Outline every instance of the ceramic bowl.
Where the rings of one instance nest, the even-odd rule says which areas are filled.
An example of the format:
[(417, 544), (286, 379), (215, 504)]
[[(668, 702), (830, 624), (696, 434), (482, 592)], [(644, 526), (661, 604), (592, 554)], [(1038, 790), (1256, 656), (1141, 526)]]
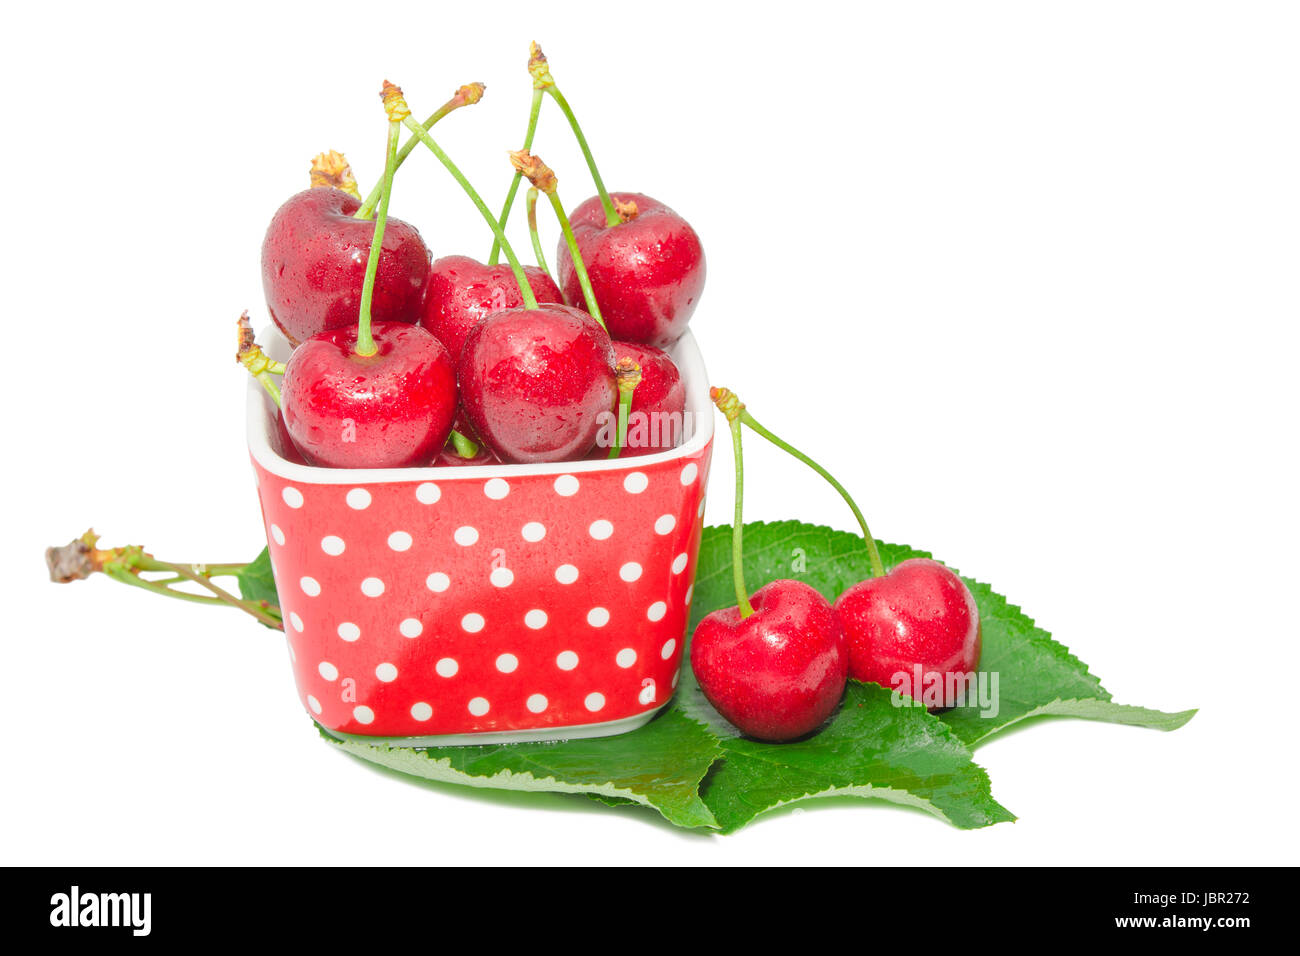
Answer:
[[(698, 348), (689, 332), (669, 351), (682, 372), (688, 395), (683, 442), (669, 451), (631, 458), (542, 464), (380, 469), (331, 469), (303, 465), (286, 456), (273, 407), (250, 379), (247, 404), (247, 435), (299, 699), (315, 721), (335, 736), (385, 740), (395, 745), (428, 746), (601, 736), (625, 732), (647, 722), (673, 696), (684, 642), (702, 525), (713, 434), (707, 377)], [(259, 339), (273, 356), (286, 357), (289, 346), (273, 329)]]

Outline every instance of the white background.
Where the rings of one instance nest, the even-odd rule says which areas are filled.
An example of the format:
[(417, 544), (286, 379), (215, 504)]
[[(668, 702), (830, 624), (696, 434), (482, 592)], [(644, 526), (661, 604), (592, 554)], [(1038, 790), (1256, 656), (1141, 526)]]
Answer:
[[(566, 862), (1255, 863), (1293, 860), (1296, 844), (1297, 420), (1300, 27), (1293, 6), (1264, 3), (653, 4), (469, 4), (392, 3), (389, 28), (365, 4), (20, 5), (7, 13), (4, 100), (5, 429), (0, 859), (18, 864)], [(261, 526), (242, 436), (244, 376), (231, 359), (233, 321), (245, 306), (264, 321), (258, 266), (261, 234), (279, 202), (305, 185), (308, 158), (327, 147), (346, 151), (367, 188), (382, 168), (381, 79), (398, 82), (421, 117), (470, 79), (488, 83), (485, 101), (440, 125), (437, 136), (496, 206), (511, 174), (504, 153), (522, 138), (530, 89), (523, 62), (535, 37), (580, 116), (611, 188), (643, 190), (670, 203), (696, 226), (708, 251), (709, 282), (694, 324), (715, 382), (737, 388), (760, 420), (817, 455), (855, 490), (879, 537), (925, 548), (1011, 597), (1090, 665), (1119, 701), (1202, 713), (1176, 734), (1061, 720), (1006, 735), (976, 753), (1018, 823), (963, 833), (921, 813), (869, 802), (778, 813), (727, 839), (673, 831), (648, 812), (606, 811), (571, 796), (487, 794), (408, 783), (337, 754), (318, 739), (294, 694), (283, 641), (238, 614), (169, 602), (99, 579), (63, 588), (46, 582), (41, 551), (94, 525), (111, 545), (135, 542), (176, 561), (246, 561), (259, 551)], [(450, 179), (419, 154), (399, 178), (392, 213), (418, 225), (434, 253), (486, 256), (491, 236)], [(833, 491), (756, 441), (749, 443), (748, 517), (854, 525)], [(537, 141), (571, 207), (592, 190), (557, 110), (547, 105)], [(709, 521), (729, 522), (729, 450), (720, 439)]]

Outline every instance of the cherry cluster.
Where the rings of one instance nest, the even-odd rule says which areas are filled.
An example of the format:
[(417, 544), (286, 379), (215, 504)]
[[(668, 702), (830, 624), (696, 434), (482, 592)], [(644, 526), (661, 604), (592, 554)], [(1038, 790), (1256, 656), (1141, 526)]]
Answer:
[[(972, 677), (980, 659), (982, 636), (978, 607), (964, 581), (944, 565), (929, 559), (907, 559), (886, 573), (879, 551), (860, 509), (844, 487), (819, 464), (759, 423), (730, 389), (713, 388), (710, 395), (728, 420), (735, 456), (736, 491), (732, 546), (733, 573), (737, 605), (707, 614), (696, 627), (689, 650), (692, 668), (703, 694), (722, 716), (750, 737), (777, 742), (793, 740), (817, 731), (838, 708), (849, 678), (897, 689), (934, 710), (956, 704), (957, 681)], [(872, 575), (844, 589), (833, 605), (808, 583), (790, 579), (773, 580), (750, 596), (744, 578), (742, 424), (816, 470), (847, 501), (862, 529)]]
[[(294, 348), (286, 364), (272, 362), (256, 344), (246, 318), (241, 321), (239, 359), (280, 405), (282, 437), (309, 465), (349, 468), (544, 462), (653, 453), (682, 440), (682, 428), (637, 428), (636, 422), (682, 422), (687, 392), (667, 349), (683, 334), (702, 293), (707, 268), (700, 238), (681, 216), (648, 195), (607, 191), (572, 110), (556, 85), (540, 48), (533, 43), (529, 63), (535, 93), (524, 148), (509, 154), (515, 173), (503, 210), (495, 216), (428, 131), (449, 112), (482, 99), (483, 84), (469, 84), (423, 124), (413, 119), (401, 89), (385, 81), (381, 95), (389, 121), (384, 179), (364, 200), (344, 156), (324, 153), (313, 164), (312, 187), (286, 200), (270, 222), (262, 248), (262, 277), (270, 317)], [(416, 227), (388, 215), (394, 172), (417, 145), (427, 148), (462, 186), (491, 228), (495, 241), (487, 263), (460, 254), (434, 259)], [(544, 95), (557, 102), (582, 146), (598, 193), (566, 215), (553, 171), (529, 151)], [(528, 219), (538, 266), (522, 266), (503, 232), (522, 178), (528, 178)], [(544, 193), (563, 228), (554, 279), (537, 240), (536, 202)], [(412, 134), (399, 149), (403, 126)]]

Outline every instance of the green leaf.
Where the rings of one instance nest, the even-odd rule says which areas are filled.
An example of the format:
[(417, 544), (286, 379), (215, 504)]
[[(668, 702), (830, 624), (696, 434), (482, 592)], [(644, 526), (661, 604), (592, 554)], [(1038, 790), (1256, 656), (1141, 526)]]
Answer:
[(255, 560), (246, 565), (235, 575), (241, 597), (246, 600), (265, 601), (278, 608), (279, 600), (273, 575), (268, 551), (265, 547)]
[[(933, 716), (921, 707), (898, 707), (890, 691), (875, 685), (850, 682), (842, 707), (820, 732), (795, 742), (773, 745), (744, 738), (708, 705), (686, 665), (676, 698), (658, 717), (639, 730), (616, 737), (546, 743), (410, 749), (325, 737), (352, 755), (412, 776), (475, 787), (579, 793), (608, 806), (639, 804), (653, 808), (674, 825), (732, 832), (768, 810), (806, 800), (843, 796), (878, 799), (919, 808), (964, 829), (1015, 819), (991, 794), (988, 775), (971, 760), (970, 747), (1011, 724), (1040, 715), (1061, 715), (1171, 730), (1184, 724), (1195, 711), (1171, 714), (1115, 704), (1087, 668), (1015, 606), (980, 582), (965, 579), (980, 609), (984, 643), (981, 672), (999, 674), (997, 717), (985, 717), (976, 703)], [(804, 580), (830, 599), (870, 573), (860, 537), (788, 520), (746, 525), (746, 572), (751, 588), (785, 576)], [(708, 612), (734, 604), (730, 562), (730, 527), (705, 529), (694, 592), (691, 628)], [(266, 551), (238, 576), (244, 598), (277, 601)], [(880, 544), (886, 567), (927, 554), (904, 546)]]
[[(1116, 704), (1088, 668), (1023, 612), (985, 584), (963, 576), (979, 607), (982, 629), (981, 670), (987, 683), (996, 672), (998, 683), (997, 715), (973, 702), (938, 715), (967, 744), (974, 746), (1009, 726), (1032, 717), (1047, 715), (1069, 716), (1167, 730), (1183, 726), (1197, 711), (1172, 713)], [(744, 536), (746, 579), (751, 590), (781, 577), (803, 580), (832, 601), (848, 586), (869, 576), (870, 570), (862, 540), (858, 535), (790, 521), (746, 523)], [(706, 613), (736, 603), (731, 579), (730, 526), (705, 528), (692, 609), (692, 628)], [(902, 546), (877, 542), (887, 569), (910, 557), (930, 557), (929, 553)]]
[(679, 692), (684, 710), (707, 719), (712, 730), (720, 734), (724, 757), (704, 784), (702, 795), (724, 833), (733, 832), (768, 810), (805, 800), (845, 796), (880, 799), (922, 809), (962, 829), (978, 828), (1016, 818), (992, 797), (987, 772), (972, 762), (970, 751), (945, 725), (921, 707), (894, 707), (891, 693), (877, 685), (850, 682), (841, 708), (825, 727), (813, 735), (795, 742), (772, 744), (743, 738), (713, 711), (693, 680), (684, 679)]
[(416, 777), (475, 787), (591, 794), (613, 804), (629, 801), (651, 807), (676, 826), (717, 828), (718, 824), (698, 794), (700, 783), (721, 752), (716, 738), (700, 724), (671, 707), (635, 732), (612, 737), (572, 740), (563, 742), (433, 748), (392, 748), (322, 735), (350, 754)]

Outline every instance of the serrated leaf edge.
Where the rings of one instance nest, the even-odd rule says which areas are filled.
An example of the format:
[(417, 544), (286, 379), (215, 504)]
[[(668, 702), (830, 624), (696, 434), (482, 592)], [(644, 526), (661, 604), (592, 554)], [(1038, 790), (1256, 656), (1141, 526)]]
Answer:
[[(699, 725), (713, 740), (713, 752), (710, 761), (699, 778), (693, 781), (697, 810), (708, 816), (708, 822), (688, 826), (671, 818), (645, 796), (635, 791), (612, 784), (573, 784), (560, 780), (553, 775), (539, 776), (530, 771), (514, 771), (507, 768), (490, 775), (473, 774), (452, 766), (451, 759), (446, 757), (431, 757), (425, 749), (363, 744), (355, 741), (341, 740), (321, 730), (322, 738), (349, 754), (395, 771), (424, 779), (479, 789), (501, 789), (522, 792), (590, 793), (623, 798), (652, 809), (673, 825), (688, 829), (703, 828), (721, 830), (709, 807), (704, 802), (699, 792), (701, 783), (715, 763), (724, 756), (718, 740), (709, 729), (683, 713), (683, 718)], [(449, 780), (412, 773), (366, 754), (393, 753), (413, 759), (422, 759), (459, 779)], [(526, 786), (527, 781), (546, 786)], [(532, 763), (531, 758), (518, 758)], [(525, 782), (516, 785), (515, 779)]]

